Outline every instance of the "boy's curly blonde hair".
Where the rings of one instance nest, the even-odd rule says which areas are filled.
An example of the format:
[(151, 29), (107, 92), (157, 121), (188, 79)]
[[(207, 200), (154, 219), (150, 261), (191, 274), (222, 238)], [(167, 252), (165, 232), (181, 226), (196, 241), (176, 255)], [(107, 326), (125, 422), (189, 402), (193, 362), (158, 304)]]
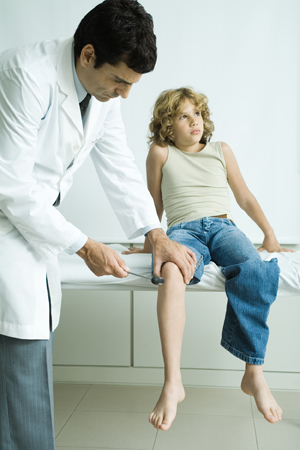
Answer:
[(204, 131), (200, 142), (205, 144), (210, 141), (214, 129), (214, 125), (210, 118), (210, 111), (208, 107), (208, 98), (203, 94), (195, 92), (192, 88), (183, 87), (178, 89), (172, 89), (163, 91), (158, 98), (153, 108), (153, 115), (149, 127), (150, 131), (149, 144), (156, 144), (163, 147), (169, 144), (171, 145), (175, 145), (173, 131), (173, 118), (181, 113), (181, 109), (183, 104), (186, 99), (190, 100), (199, 110), (202, 116), (204, 125)]

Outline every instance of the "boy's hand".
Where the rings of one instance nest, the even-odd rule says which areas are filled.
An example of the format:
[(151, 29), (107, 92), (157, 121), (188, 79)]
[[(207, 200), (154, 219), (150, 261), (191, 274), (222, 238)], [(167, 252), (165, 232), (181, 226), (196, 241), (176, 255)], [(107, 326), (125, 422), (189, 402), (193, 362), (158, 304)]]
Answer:
[(133, 247), (129, 247), (127, 251), (122, 251), (121, 253), (125, 255), (140, 253), (152, 253), (152, 251), (147, 251), (147, 249), (143, 248)]
[(193, 251), (183, 245), (169, 239), (162, 229), (154, 229), (147, 233), (153, 248), (154, 268), (153, 272), (154, 276), (161, 277), (161, 267), (164, 262), (173, 262), (178, 266), (182, 273), (185, 284), (188, 284), (192, 278), (193, 278), (197, 261), (196, 257)]
[(261, 247), (258, 248), (258, 252), (261, 252), (265, 250), (269, 252), (269, 253), (278, 252), (294, 252), (294, 250), (281, 247), (281, 246), (275, 236), (276, 235), (272, 235), (270, 236), (265, 236), (264, 240)]

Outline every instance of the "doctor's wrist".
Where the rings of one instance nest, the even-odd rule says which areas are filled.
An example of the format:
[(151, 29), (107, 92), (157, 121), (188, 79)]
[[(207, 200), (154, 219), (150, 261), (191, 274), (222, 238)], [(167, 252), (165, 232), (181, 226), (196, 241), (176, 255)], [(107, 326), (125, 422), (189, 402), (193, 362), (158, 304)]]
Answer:
[(152, 246), (156, 244), (157, 242), (158, 241), (162, 239), (168, 239), (167, 235), (166, 234), (162, 228), (155, 228), (150, 231), (148, 231), (147, 236)]
[(85, 259), (88, 254), (93, 246), (94, 246), (94, 241), (91, 239), (89, 237), (83, 247), (75, 253), (83, 259)]

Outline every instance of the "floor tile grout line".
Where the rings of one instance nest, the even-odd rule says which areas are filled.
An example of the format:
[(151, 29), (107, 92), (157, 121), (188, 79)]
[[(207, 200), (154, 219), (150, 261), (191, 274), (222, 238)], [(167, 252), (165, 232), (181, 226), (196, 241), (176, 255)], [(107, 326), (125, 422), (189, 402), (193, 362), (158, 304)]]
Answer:
[[(102, 413), (106, 414), (108, 413), (143, 414), (149, 414), (149, 410), (140, 411), (136, 410), (109, 410), (87, 409), (77, 409), (72, 410), (66, 409), (56, 409), (55, 412), (63, 411), (72, 414), (76, 411), (76, 412), (83, 413), (89, 412), (90, 413)], [(208, 413), (206, 412), (201, 413), (185, 412), (177, 412), (176, 416), (196, 416), (219, 417), (225, 417), (238, 418), (251, 419), (253, 418), (257, 420), (264, 420), (264, 417), (257, 417), (252, 414), (250, 415), (243, 415), (243, 416), (235, 414)], [(286, 418), (281, 421), (286, 422), (291, 421), (296, 422), (300, 422), (300, 418)], [(251, 408), (252, 410), (252, 405)]]
[[(279, 422), (287, 422), (291, 421), (300, 423), (300, 418), (298, 419), (289, 418), (291, 419), (284, 418), (286, 419), (283, 419)], [(262, 421), (267, 420), (263, 417), (260, 417), (252, 416), (257, 420)]]
[(156, 442), (158, 435), (158, 431), (160, 430), (157, 430), (154, 442), (152, 449), (153, 450), (154, 450)]
[(257, 448), (257, 450), (259, 450), (259, 446), (257, 433), (255, 421), (253, 406), (251, 396), (250, 399), (250, 404), (252, 415), (253, 424), (255, 436)]
[[(221, 417), (225, 417), (240, 418), (251, 419), (253, 414), (242, 416), (237, 413), (238, 414), (228, 414), (222, 413), (224, 414), (212, 413), (202, 412), (198, 413), (188, 412), (177, 412), (176, 416), (198, 416)], [(77, 409), (76, 407), (76, 411), (85, 413), (85, 412), (94, 413), (109, 413), (142, 414), (149, 414), (149, 410), (139, 411), (141, 410), (109, 410), (87, 409)], [(59, 409), (61, 410), (56, 410), (59, 411), (70, 411), (66, 409)], [(284, 419), (287, 420), (294, 420), (299, 421), (299, 419)], [(73, 409), (72, 414), (75, 412)]]
[[(76, 405), (74, 409), (72, 411), (67, 420), (62, 427), (59, 432), (55, 437), (55, 441), (58, 438), (62, 431), (65, 427), (73, 415), (79, 405), (83, 399), (87, 394), (92, 387), (94, 385), (90, 384), (88, 388), (84, 394)], [(55, 406), (54, 408), (54, 416), (55, 414)]]
[[(87, 447), (89, 448), (87, 449), (94, 450), (125, 450), (124, 447), (110, 447), (104, 446), (106, 447)], [(73, 447), (62, 445), (57, 446), (62, 448), (69, 449), (75, 448)], [(83, 447), (79, 446), (81, 447), (75, 447), (79, 449), (86, 450), (87, 448), (86, 446)], [(130, 448), (125, 449), (128, 450), (134, 450), (136, 449)], [(153, 450), (152, 448), (151, 450)]]
[[(87, 447), (91, 450), (124, 450), (124, 447), (110, 447), (104, 446), (106, 447)], [(57, 446), (62, 448), (69, 449), (75, 448), (73, 447), (62, 445)], [(76, 447), (76, 448), (84, 450), (88, 449), (87, 448), (86, 446), (82, 447)], [(135, 450), (130, 448), (129, 448), (125, 450)], [(150, 449), (153, 450), (153, 449), (154, 448)], [(157, 432), (158, 434), (158, 429)]]
[(77, 404), (73, 412), (75, 411), (83, 400), (91, 389), (92, 389), (93, 385), (94, 384), (90, 384), (89, 387), (82, 397)]

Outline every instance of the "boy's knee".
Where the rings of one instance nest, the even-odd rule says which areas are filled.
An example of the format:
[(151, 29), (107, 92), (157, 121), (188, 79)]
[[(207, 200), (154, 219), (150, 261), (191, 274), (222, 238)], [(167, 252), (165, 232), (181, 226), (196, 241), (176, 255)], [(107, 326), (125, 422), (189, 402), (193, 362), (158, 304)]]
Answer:
[(171, 262), (167, 262), (163, 265), (162, 270), (162, 276), (165, 280), (166, 282), (168, 279), (177, 280), (183, 280), (183, 277), (181, 272), (179, 268), (175, 263)]

